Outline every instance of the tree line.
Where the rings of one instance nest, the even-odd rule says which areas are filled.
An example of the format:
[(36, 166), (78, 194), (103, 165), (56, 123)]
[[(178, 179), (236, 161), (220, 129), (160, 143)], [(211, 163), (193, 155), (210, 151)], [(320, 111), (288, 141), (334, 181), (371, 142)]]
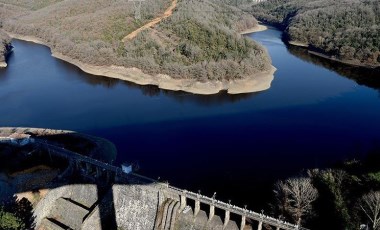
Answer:
[(285, 40), (299, 42), (308, 45), (310, 49), (327, 54), (332, 57), (354, 64), (372, 66), (380, 66), (380, 0), (374, 0), (343, 1), (325, 0), (319, 1), (313, 0), (269, 0), (265, 2), (251, 6), (250, 9), (255, 16), (262, 21), (282, 27), (285, 32)]
[(368, 157), (362, 160), (351, 160), (340, 163), (334, 167), (329, 169), (316, 169), (308, 170), (300, 176), (277, 182), (274, 187), (274, 200), (271, 206), (273, 215), (312, 229), (350, 229), (354, 230), (359, 229), (376, 230), (380, 229), (380, 159), (378, 150), (374, 150), (369, 153)]

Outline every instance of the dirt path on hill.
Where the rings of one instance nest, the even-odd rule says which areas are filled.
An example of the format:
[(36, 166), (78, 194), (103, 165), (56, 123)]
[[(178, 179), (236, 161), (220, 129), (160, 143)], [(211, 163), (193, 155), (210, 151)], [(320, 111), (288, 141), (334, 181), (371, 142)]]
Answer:
[(125, 37), (124, 37), (122, 41), (125, 42), (134, 38), (142, 31), (146, 29), (150, 28), (162, 21), (164, 19), (172, 15), (173, 11), (177, 5), (177, 0), (172, 0), (172, 3), (170, 7), (165, 11), (163, 15), (154, 19), (148, 23), (132, 32)]

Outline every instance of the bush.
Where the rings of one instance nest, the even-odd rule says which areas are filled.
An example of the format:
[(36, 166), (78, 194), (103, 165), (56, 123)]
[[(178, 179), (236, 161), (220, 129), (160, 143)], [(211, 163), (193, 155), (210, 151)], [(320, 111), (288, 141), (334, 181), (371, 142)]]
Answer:
[(8, 230), (12, 230), (21, 229), (19, 230), (25, 229), (25, 225), (20, 218), (16, 217), (14, 214), (5, 211), (0, 208), (0, 229)]
[(0, 229), (9, 230), (17, 230), (34, 229), (34, 224), (33, 209), (31, 204), (25, 197), (20, 200), (16, 200), (15, 196), (12, 197), (4, 197), (0, 198), (5, 201), (0, 204)]

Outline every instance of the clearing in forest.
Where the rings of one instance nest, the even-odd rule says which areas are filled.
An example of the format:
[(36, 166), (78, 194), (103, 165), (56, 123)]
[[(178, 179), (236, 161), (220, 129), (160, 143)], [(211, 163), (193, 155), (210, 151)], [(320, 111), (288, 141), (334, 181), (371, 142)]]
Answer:
[(154, 19), (148, 23), (137, 29), (129, 34), (125, 37), (124, 37), (122, 41), (125, 42), (134, 38), (142, 31), (148, 28), (150, 28), (162, 21), (164, 19), (172, 15), (173, 11), (175, 8), (177, 4), (177, 0), (172, 0), (172, 3), (169, 8), (167, 8), (163, 15)]

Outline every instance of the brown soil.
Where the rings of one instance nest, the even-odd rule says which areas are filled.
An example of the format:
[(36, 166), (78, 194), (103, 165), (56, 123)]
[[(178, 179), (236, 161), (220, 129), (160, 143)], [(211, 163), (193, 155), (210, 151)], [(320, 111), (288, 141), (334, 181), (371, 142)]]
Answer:
[(137, 29), (129, 34), (125, 37), (124, 37), (122, 41), (125, 42), (134, 38), (142, 31), (146, 29), (150, 28), (159, 23), (164, 19), (171, 16), (177, 4), (177, 0), (172, 0), (172, 3), (169, 8), (167, 8), (163, 15), (154, 19), (148, 23)]

